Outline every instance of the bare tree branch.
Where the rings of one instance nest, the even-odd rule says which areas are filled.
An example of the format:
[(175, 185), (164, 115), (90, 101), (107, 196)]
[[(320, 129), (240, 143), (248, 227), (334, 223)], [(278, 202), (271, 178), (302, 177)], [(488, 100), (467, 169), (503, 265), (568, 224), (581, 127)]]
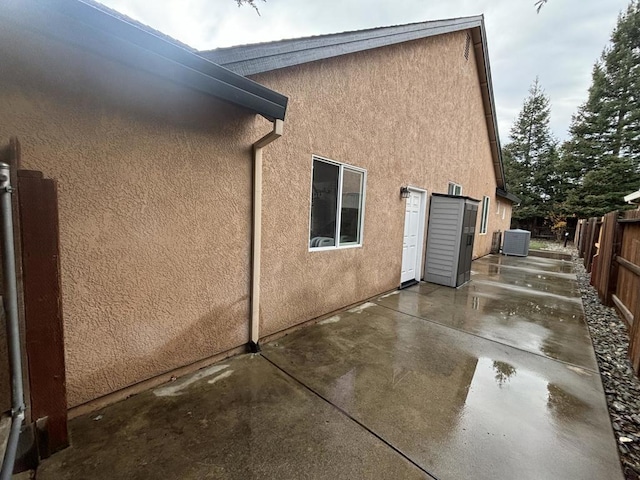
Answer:
[[(260, 15), (260, 12), (256, 4), (256, 0), (235, 0), (238, 6), (239, 7), (240, 7), (245, 4), (250, 6), (255, 10), (258, 15)], [(261, 1), (266, 2), (266, 0)]]
[(548, 0), (537, 0), (535, 3), (536, 8), (536, 12), (539, 13), (542, 7), (546, 4)]

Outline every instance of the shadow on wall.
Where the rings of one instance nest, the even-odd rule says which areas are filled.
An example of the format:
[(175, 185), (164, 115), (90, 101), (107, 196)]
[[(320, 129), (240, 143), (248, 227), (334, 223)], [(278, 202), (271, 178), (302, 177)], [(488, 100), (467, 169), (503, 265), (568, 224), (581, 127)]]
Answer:
[[(136, 356), (134, 352), (123, 352), (119, 362), (112, 362), (93, 371), (78, 375), (72, 380), (68, 379), (67, 389), (70, 402), (69, 406), (74, 407), (163, 374), (246, 344), (249, 338), (249, 296), (245, 295), (234, 302), (218, 308), (203, 316), (186, 328), (180, 334), (163, 345), (144, 355)], [(215, 347), (230, 339), (241, 339), (227, 348)], [(242, 319), (242, 322), (220, 321), (221, 318), (228, 319)], [(196, 343), (193, 339), (200, 339)], [(211, 337), (212, 331), (215, 338)]]

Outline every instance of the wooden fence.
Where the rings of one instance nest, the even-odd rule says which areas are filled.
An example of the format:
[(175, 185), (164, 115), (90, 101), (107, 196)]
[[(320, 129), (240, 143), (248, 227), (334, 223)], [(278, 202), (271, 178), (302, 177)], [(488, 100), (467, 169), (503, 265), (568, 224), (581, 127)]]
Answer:
[(628, 211), (621, 214), (612, 211), (601, 219), (595, 218), (580, 221), (576, 235), (578, 239), (577, 245), (580, 256), (584, 258), (585, 269), (591, 272), (591, 283), (596, 289), (602, 303), (615, 308), (628, 325), (630, 338), (629, 353), (635, 373), (640, 373), (640, 211)]

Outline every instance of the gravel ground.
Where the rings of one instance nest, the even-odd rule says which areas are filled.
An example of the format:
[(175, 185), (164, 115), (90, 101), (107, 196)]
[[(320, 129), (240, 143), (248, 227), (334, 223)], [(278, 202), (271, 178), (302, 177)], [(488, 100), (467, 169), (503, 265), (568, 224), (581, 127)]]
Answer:
[(596, 354), (607, 401), (610, 416), (618, 445), (622, 466), (627, 480), (640, 480), (640, 381), (633, 371), (627, 353), (629, 340), (626, 325), (619, 317), (614, 309), (601, 304), (596, 291), (589, 283), (590, 275), (586, 273), (582, 263), (574, 249), (566, 249), (572, 255), (581, 293), (587, 322)]

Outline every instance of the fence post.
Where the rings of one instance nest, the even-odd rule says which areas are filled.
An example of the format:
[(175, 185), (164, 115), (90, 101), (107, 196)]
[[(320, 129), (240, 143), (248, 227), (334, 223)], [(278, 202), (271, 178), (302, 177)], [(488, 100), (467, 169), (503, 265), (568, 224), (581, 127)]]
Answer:
[(574, 244), (574, 248), (576, 248), (579, 252), (579, 247), (581, 235), (582, 225), (582, 220), (579, 219), (576, 225), (576, 229), (574, 233), (574, 238), (573, 240)]
[(598, 218), (596, 217), (589, 218), (590, 232), (585, 255), (585, 266), (587, 273), (590, 273), (592, 268), (593, 256), (595, 255), (594, 250), (595, 244), (597, 240), (598, 234)]
[(68, 445), (67, 416), (67, 404), (65, 374), (64, 341), (61, 290), (57, 186), (54, 180), (44, 178), (42, 172), (21, 170), (18, 173), (18, 186), (22, 234), (23, 276), (25, 311), (26, 350), (29, 361), (29, 374), (31, 390), (31, 414), (36, 426), (38, 453), (42, 459)]
[(619, 264), (616, 260), (621, 253), (623, 235), (624, 233), (624, 224), (618, 223), (618, 211), (615, 212), (614, 223), (613, 242), (611, 247), (612, 253), (610, 269), (607, 288), (606, 287), (605, 300), (605, 305), (610, 306), (614, 306), (612, 298), (614, 294), (616, 294), (618, 282)]
[(590, 226), (588, 220), (589, 219), (584, 219), (583, 222), (583, 230), (580, 241), (580, 246), (579, 257), (583, 259), (584, 259), (585, 255), (586, 246), (587, 238), (589, 238), (590, 234)]

